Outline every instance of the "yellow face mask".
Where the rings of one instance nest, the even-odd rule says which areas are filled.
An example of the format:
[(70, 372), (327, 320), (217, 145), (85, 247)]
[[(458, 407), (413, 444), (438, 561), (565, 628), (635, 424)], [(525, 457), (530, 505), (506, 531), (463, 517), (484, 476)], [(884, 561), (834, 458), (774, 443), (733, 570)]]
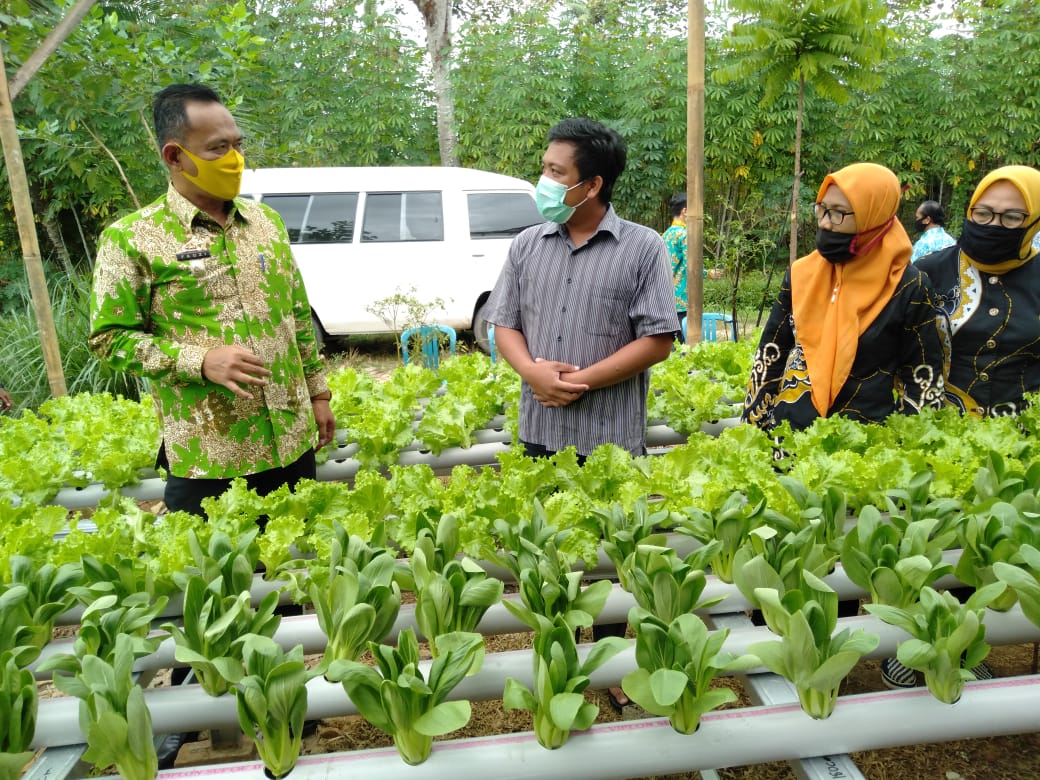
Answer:
[(223, 156), (215, 160), (201, 159), (177, 143), (178, 148), (194, 163), (198, 171), (197, 175), (191, 175), (182, 169), (183, 176), (202, 190), (224, 200), (231, 200), (239, 194), (244, 166), (244, 156), (236, 149), (232, 148)]

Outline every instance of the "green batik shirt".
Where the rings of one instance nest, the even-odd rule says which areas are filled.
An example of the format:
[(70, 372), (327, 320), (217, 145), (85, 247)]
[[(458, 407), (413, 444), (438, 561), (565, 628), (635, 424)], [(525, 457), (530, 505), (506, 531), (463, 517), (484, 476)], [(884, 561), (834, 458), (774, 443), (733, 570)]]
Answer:
[[(244, 198), (236, 198), (224, 229), (170, 186), (166, 196), (113, 224), (102, 233), (95, 267), (91, 307), (90, 349), (110, 368), (147, 377), (160, 415), (171, 475), (192, 478), (233, 478), (291, 464), (318, 442), (310, 397), (328, 390), (315, 341), (308, 299), (281, 219), (271, 208)], [(249, 387), (253, 400), (244, 399), (202, 377), (202, 361), (208, 349), (237, 344), (255, 352), (272, 373), (265, 388)]]

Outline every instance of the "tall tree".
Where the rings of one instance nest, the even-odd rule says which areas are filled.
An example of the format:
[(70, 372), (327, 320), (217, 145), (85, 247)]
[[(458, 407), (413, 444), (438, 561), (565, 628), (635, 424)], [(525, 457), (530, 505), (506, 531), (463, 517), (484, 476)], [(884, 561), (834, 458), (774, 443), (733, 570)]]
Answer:
[(447, 166), (458, 166), (458, 159), (456, 150), (457, 142), (454, 114), (455, 110), (451, 76), (452, 12), (451, 0), (414, 0), (423, 18), (426, 32), (426, 44), (431, 63), (432, 80), (436, 98), (438, 135), (441, 164)]
[(722, 82), (757, 76), (765, 86), (763, 101), (768, 104), (784, 94), (792, 82), (797, 83), (797, 107), (794, 146), (794, 174), (789, 216), (790, 230), (790, 263), (798, 257), (798, 214), (803, 122), (806, 85), (810, 86), (818, 93), (839, 103), (846, 102), (851, 86), (869, 87), (878, 80), (871, 69), (882, 57), (889, 33), (881, 24), (886, 12), (883, 0), (801, 0), (730, 0), (730, 7), (740, 16), (723, 43), (738, 56), (734, 62), (715, 71), (713, 77)]

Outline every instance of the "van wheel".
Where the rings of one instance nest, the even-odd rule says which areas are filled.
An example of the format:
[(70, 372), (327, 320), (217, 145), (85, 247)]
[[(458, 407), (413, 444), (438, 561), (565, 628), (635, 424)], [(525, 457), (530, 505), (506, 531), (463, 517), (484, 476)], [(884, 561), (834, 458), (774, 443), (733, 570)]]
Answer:
[(327, 336), (317, 316), (312, 311), (312, 324), (315, 335), (316, 344), (319, 352), (323, 351)]
[(485, 354), (490, 354), (490, 348), (488, 336), (488, 332), (489, 324), (485, 318), (485, 313), (488, 305), (485, 303), (479, 306), (476, 311), (473, 318), (472, 327), (473, 337), (477, 347)]

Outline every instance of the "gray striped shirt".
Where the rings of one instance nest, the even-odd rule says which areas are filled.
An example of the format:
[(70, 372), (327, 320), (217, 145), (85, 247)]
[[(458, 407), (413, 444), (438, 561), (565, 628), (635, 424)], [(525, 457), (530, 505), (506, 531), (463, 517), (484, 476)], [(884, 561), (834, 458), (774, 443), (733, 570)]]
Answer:
[[(489, 301), (487, 321), (523, 332), (531, 356), (585, 367), (602, 360), (640, 337), (672, 333), (678, 330), (668, 252), (659, 235), (651, 229), (619, 218), (610, 206), (592, 238), (576, 250), (564, 226), (549, 222), (526, 230), (516, 237)], [(644, 451), (649, 370), (617, 384), (585, 393), (580, 399), (564, 407), (546, 408), (537, 402), (526, 382), (522, 385), (519, 421), (519, 439), (556, 451), (572, 445), (584, 456), (603, 443), (612, 442), (637, 455)]]

